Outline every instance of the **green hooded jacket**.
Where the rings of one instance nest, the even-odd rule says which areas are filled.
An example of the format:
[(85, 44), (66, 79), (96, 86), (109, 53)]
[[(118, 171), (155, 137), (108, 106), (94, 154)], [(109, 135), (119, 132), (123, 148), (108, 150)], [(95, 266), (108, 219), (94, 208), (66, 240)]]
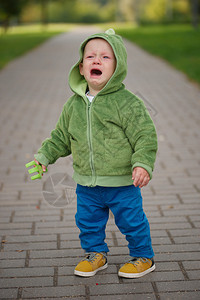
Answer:
[[(80, 59), (72, 68), (69, 75), (69, 84), (74, 94), (65, 104), (55, 129), (51, 133), (51, 137), (45, 140), (35, 157), (41, 164), (46, 165), (54, 163), (59, 157), (63, 157), (72, 154), (73, 159), (74, 179), (78, 184), (89, 186), (124, 186), (133, 184), (132, 177), (132, 172), (133, 168), (139, 166), (147, 170), (151, 179), (157, 150), (157, 140), (155, 127), (149, 114), (142, 101), (132, 93), (126, 89), (123, 83), (127, 73), (127, 54), (121, 37), (117, 35), (110, 29), (104, 33), (94, 34), (87, 38), (80, 46)], [(91, 104), (86, 95), (87, 87), (87, 83), (83, 76), (79, 73), (79, 65), (83, 57), (84, 48), (88, 41), (95, 38), (102, 38), (110, 44), (114, 52), (116, 59), (116, 67), (115, 71), (110, 79), (104, 87), (95, 97)]]

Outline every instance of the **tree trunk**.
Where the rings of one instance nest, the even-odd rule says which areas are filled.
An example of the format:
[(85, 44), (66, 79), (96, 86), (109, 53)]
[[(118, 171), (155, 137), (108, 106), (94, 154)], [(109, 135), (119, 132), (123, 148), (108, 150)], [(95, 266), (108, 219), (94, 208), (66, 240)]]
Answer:
[(48, 22), (48, 0), (41, 0), (41, 21), (43, 25), (46, 25)]
[(199, 13), (198, 14), (199, 5), (198, 0), (190, 0), (192, 1), (191, 5), (192, 15), (192, 24), (195, 29), (199, 28), (198, 27), (198, 23)]
[(7, 33), (9, 26), (10, 20), (10, 16), (8, 15), (6, 15), (5, 19), (3, 21), (3, 25), (4, 33)]

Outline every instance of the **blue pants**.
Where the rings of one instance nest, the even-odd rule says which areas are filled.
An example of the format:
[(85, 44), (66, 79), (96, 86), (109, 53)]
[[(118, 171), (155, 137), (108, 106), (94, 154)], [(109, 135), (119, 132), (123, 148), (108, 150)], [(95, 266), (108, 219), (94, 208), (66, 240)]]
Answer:
[(105, 242), (105, 230), (109, 215), (109, 209), (111, 210), (115, 218), (115, 222), (122, 234), (126, 236), (131, 257), (139, 257), (152, 258), (154, 254), (151, 243), (150, 230), (149, 224), (146, 216), (143, 210), (141, 193), (139, 187), (130, 186), (116, 187), (100, 187), (102, 186), (90, 187), (77, 185), (76, 194), (77, 192), (77, 204), (76, 223), (80, 231), (80, 239), (82, 248), (87, 252), (109, 252), (108, 246)]

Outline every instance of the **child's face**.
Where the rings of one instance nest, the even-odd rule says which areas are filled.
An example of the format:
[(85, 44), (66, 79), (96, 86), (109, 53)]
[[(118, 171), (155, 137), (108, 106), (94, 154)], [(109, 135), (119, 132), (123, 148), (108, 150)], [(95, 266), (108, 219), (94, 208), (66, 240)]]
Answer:
[(104, 87), (114, 73), (116, 65), (116, 61), (114, 53), (112, 48), (108, 42), (103, 39), (97, 38), (99, 39), (93, 39), (89, 41), (86, 45), (84, 50), (83, 61), (79, 66), (80, 74), (84, 76), (88, 84), (89, 89), (90, 93), (94, 96)]

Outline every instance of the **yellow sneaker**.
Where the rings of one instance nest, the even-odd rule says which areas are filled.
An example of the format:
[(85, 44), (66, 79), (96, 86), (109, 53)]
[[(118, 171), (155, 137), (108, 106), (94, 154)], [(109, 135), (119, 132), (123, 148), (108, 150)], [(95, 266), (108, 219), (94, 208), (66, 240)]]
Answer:
[(138, 278), (143, 276), (155, 270), (155, 266), (154, 261), (153, 259), (143, 258), (134, 258), (129, 261), (129, 262), (124, 264), (120, 269), (118, 273), (119, 276), (127, 278)]
[(91, 252), (92, 253), (87, 253), (87, 254), (84, 260), (81, 261), (76, 267), (74, 271), (74, 274), (80, 276), (87, 277), (94, 276), (97, 272), (106, 268), (107, 268), (107, 259), (105, 255), (103, 253)]

